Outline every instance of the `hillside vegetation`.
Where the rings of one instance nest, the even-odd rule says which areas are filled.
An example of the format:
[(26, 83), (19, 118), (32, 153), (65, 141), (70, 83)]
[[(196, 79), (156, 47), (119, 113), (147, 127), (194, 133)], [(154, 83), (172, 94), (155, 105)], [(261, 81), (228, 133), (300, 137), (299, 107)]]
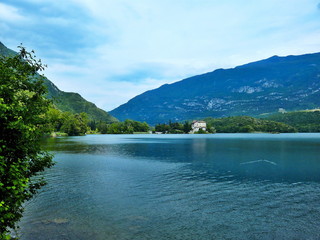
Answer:
[(280, 113), (272, 115), (267, 118), (269, 120), (280, 122), (290, 125), (294, 127), (300, 132), (320, 132), (320, 111), (318, 110), (316, 111), (301, 111), (284, 113)]
[(204, 121), (206, 121), (208, 125), (214, 128), (217, 133), (243, 133), (260, 132), (279, 133), (283, 133), (296, 132), (297, 130), (293, 127), (287, 124), (268, 120), (257, 119), (252, 117), (244, 116), (235, 116), (237, 117), (215, 118), (205, 118)]

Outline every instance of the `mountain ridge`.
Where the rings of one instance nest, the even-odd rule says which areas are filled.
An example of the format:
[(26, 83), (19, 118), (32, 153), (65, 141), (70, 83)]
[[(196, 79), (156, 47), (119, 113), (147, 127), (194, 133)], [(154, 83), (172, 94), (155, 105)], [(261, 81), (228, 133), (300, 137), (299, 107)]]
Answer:
[(126, 103), (109, 112), (120, 120), (128, 118), (140, 121), (145, 121), (151, 124), (166, 122), (170, 120), (179, 121), (209, 117), (220, 117), (246, 115), (253, 116), (259, 116), (260, 114), (277, 112), (279, 109), (294, 110), (299, 110), (319, 107), (320, 103), (320, 85), (319, 81), (320, 75), (320, 53), (312, 53), (301, 55), (290, 55), (285, 57), (273, 56), (269, 58), (241, 65), (233, 68), (225, 69), (217, 69), (211, 72), (190, 77), (171, 84), (165, 84), (156, 89), (147, 91), (131, 99)]

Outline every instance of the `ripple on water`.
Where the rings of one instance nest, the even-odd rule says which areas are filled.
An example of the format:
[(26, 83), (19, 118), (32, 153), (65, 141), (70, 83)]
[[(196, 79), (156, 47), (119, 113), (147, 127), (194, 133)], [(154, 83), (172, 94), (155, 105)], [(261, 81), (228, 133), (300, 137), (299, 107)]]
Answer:
[[(220, 135), (215, 137), (207, 137), (203, 138), (188, 136), (185, 142), (181, 136), (178, 142), (173, 137), (153, 139), (139, 137), (137, 141), (127, 136), (124, 140), (118, 135), (114, 140), (91, 136), (83, 138), (69, 138), (66, 145), (60, 144), (56, 156), (57, 165), (46, 173), (48, 184), (38, 196), (27, 204), (25, 216), (21, 224), (23, 233), (21, 240), (66, 239), (76, 240), (89, 239), (131, 239), (267, 239), (320, 239), (320, 185), (316, 174), (319, 167), (320, 148), (311, 146), (292, 137), (286, 142), (284, 137), (260, 136), (256, 139), (250, 135), (243, 135), (234, 139), (229, 134), (227, 138)], [(258, 159), (267, 159), (275, 164), (264, 161), (252, 162)], [(300, 159), (299, 150), (307, 156)], [(313, 136), (309, 141), (314, 142), (319, 140)], [(308, 176), (301, 175), (304, 171)], [(305, 146), (309, 151), (303, 151)]]

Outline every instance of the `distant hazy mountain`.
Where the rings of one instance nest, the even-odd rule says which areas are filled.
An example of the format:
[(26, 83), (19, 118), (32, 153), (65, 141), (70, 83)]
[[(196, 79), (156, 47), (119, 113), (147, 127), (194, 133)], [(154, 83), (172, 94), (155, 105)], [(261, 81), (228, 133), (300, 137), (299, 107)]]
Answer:
[[(88, 101), (83, 98), (77, 93), (69, 92), (65, 92), (60, 90), (49, 80), (45, 77), (44, 82), (48, 89), (48, 99), (52, 99), (57, 108), (63, 111), (68, 111), (73, 113), (77, 113), (86, 112), (89, 116), (90, 119), (97, 120), (101, 120), (109, 122), (115, 122), (118, 120), (105, 111), (99, 108), (94, 104)], [(18, 54), (16, 52), (8, 48), (0, 42), (0, 55), (7, 56)]]
[(166, 122), (170, 120), (177, 121), (209, 117), (220, 117), (242, 115), (257, 116), (261, 114), (278, 112), (279, 110), (296, 110), (318, 108), (320, 104), (320, 53), (295, 56), (280, 57), (276, 56), (230, 69), (220, 69), (204, 74), (188, 78), (172, 84), (167, 84), (153, 90), (145, 92), (110, 112), (114, 116), (121, 120), (129, 118), (140, 121), (145, 121), (150, 124), (154, 124)]

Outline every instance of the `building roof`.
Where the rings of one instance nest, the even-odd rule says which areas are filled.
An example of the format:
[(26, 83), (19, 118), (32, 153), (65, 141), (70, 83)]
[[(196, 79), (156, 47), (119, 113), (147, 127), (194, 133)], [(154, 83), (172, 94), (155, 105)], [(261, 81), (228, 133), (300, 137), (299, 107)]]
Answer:
[(204, 121), (199, 121), (195, 120), (191, 123), (207, 123)]

